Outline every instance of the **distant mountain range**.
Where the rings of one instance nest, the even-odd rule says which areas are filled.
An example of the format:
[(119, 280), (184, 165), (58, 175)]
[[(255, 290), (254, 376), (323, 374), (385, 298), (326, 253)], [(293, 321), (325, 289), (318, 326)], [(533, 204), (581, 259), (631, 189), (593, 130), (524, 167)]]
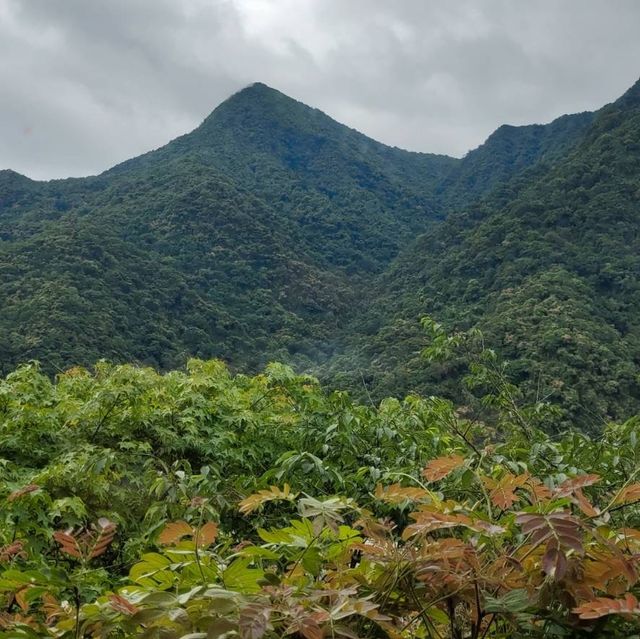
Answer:
[(10, 171), (0, 171), (0, 362), (4, 371), (35, 358), (50, 372), (107, 358), (171, 368), (191, 357), (221, 357), (236, 368), (252, 370), (275, 358), (318, 373), (332, 385), (346, 385), (375, 397), (412, 391), (454, 393), (455, 372), (427, 365), (418, 355), (424, 343), (418, 320), (424, 313), (434, 316), (451, 329), (480, 326), (488, 340), (510, 363), (510, 374), (524, 389), (561, 403), (565, 418), (590, 427), (640, 410), (640, 81), (618, 100), (596, 112), (562, 116), (550, 124), (499, 128), (484, 144), (461, 159), (411, 152), (385, 146), (258, 82), (226, 100), (193, 132), (95, 177), (37, 182)]

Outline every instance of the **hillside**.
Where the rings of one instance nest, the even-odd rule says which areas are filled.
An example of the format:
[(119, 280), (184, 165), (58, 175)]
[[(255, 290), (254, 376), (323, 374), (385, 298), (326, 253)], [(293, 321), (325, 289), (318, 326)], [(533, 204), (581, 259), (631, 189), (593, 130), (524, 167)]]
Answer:
[(198, 129), (158, 150), (125, 163), (97, 177), (37, 183), (8, 171), (0, 178), (0, 302), (2, 306), (0, 356), (4, 368), (35, 357), (52, 371), (75, 362), (89, 364), (101, 357), (123, 361), (133, 359), (163, 368), (183, 363), (189, 355), (223, 357), (236, 364), (250, 367), (275, 357), (290, 360), (321, 359), (361, 279), (382, 270), (408, 238), (442, 214), (429, 196), (431, 187), (456, 161), (449, 158), (410, 153), (386, 147), (259, 83), (240, 92), (216, 109)]
[[(446, 215), (447, 201), (464, 201), (483, 190), (469, 185), (466, 176), (492, 141), (462, 160), (389, 148), (262, 84), (254, 84), (223, 103), (197, 129), (162, 148), (119, 165), (97, 177), (38, 183), (7, 170), (0, 173), (0, 301), (2, 305), (0, 359), (5, 370), (28, 359), (39, 359), (51, 371), (104, 357), (118, 361), (133, 359), (164, 368), (181, 364), (189, 355), (223, 357), (235, 364), (251, 367), (275, 357), (305, 365), (331, 356), (337, 332), (372, 276), (382, 271), (410, 239)], [(483, 179), (488, 187), (540, 158), (538, 141), (525, 153), (532, 136), (527, 133), (518, 143), (503, 148), (501, 165), (484, 169)], [(545, 138), (566, 147), (566, 135)], [(564, 127), (577, 135), (579, 126)]]
[(564, 404), (568, 416), (592, 427), (608, 417), (623, 417), (638, 408), (636, 323), (637, 295), (632, 274), (636, 273), (637, 87), (600, 112), (563, 116), (546, 125), (503, 126), (462, 159), (406, 151), (385, 146), (258, 82), (230, 97), (189, 134), (93, 177), (37, 183), (8, 170), (0, 172), (0, 357), (4, 371), (30, 359), (40, 360), (48, 373), (106, 358), (115, 361), (135, 361), (162, 369), (180, 366), (191, 356), (222, 358), (234, 367), (252, 371), (274, 358), (320, 373), (326, 381), (379, 397), (416, 389), (459, 397), (457, 374), (427, 366), (417, 355), (425, 342), (417, 320), (428, 313), (452, 327), (482, 326), (491, 345), (510, 361), (513, 380)]
[(374, 298), (377, 313), (345, 358), (344, 370), (356, 362), (371, 375), (367, 378), (373, 394), (414, 388), (431, 392), (446, 385), (453, 394), (451, 370), (426, 366), (417, 354), (425, 340), (415, 320), (428, 313), (452, 328), (481, 327), (489, 343), (511, 362), (510, 378), (527, 388), (531, 398), (542, 397), (565, 407), (565, 418), (597, 430), (605, 420), (632, 414), (640, 408), (638, 373), (640, 361), (640, 289), (637, 282), (640, 269), (640, 82), (618, 100), (599, 112), (577, 146), (553, 162), (544, 162), (494, 192), (489, 198), (450, 216), (444, 224), (420, 237), (377, 282)]
[[(343, 639), (636, 637), (640, 618), (640, 379), (640, 82), (618, 100), (595, 113), (563, 117), (547, 125), (501, 128), (461, 160), (388, 148), (263, 85), (253, 85), (225, 101), (195, 131), (95, 177), (39, 183), (10, 171), (0, 171), (0, 390), (0, 639), (160, 638), (165, 639)], [(327, 385), (282, 363), (260, 364), (275, 357), (322, 373)]]

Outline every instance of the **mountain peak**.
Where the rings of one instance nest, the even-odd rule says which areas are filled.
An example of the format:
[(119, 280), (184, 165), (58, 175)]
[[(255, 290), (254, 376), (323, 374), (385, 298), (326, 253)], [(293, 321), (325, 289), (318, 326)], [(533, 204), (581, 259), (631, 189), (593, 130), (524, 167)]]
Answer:
[(248, 85), (236, 93), (246, 93), (270, 92), (275, 92), (280, 93), (280, 92), (264, 83), (259, 81), (257, 81)]
[(257, 143), (269, 148), (293, 143), (292, 137), (303, 135), (339, 138), (345, 135), (345, 131), (351, 130), (337, 122), (321, 111), (291, 97), (261, 82), (256, 82), (235, 93), (217, 107), (190, 136), (192, 140), (209, 145), (231, 134), (236, 145), (241, 139), (253, 145)]
[(29, 178), (15, 171), (10, 169), (2, 169), (0, 172), (0, 184), (11, 184), (15, 185), (32, 183), (34, 181)]
[(19, 179), (31, 181), (30, 178), (11, 169), (0, 169), (0, 176), (9, 179)]
[(619, 104), (626, 106), (640, 105), (640, 78), (616, 101)]
[(275, 104), (279, 102), (306, 106), (283, 93), (261, 82), (255, 82), (237, 91), (225, 100), (210, 114), (209, 118), (221, 110), (232, 108), (242, 108), (249, 105), (254, 105)]

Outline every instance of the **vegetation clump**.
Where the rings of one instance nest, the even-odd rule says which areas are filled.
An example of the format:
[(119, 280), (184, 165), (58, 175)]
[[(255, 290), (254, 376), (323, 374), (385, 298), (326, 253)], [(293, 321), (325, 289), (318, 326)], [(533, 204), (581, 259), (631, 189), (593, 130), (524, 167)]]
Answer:
[[(634, 636), (640, 626), (640, 450), (637, 419), (609, 425), (595, 437), (577, 431), (551, 437), (539, 428), (548, 407), (522, 405), (500, 375), (492, 353), (472, 365), (468, 386), (481, 390), (484, 413), (437, 398), (386, 399), (377, 406), (356, 403), (343, 392), (325, 393), (315, 380), (275, 363), (256, 376), (232, 375), (220, 361), (191, 361), (186, 370), (161, 374), (148, 368), (100, 363), (91, 371), (75, 367), (51, 380), (33, 364), (21, 367), (0, 381), (0, 637), (106, 638), (110, 637), (266, 639), (278, 637), (453, 638)], [(431, 327), (435, 334), (426, 355), (444, 357), (462, 342)]]

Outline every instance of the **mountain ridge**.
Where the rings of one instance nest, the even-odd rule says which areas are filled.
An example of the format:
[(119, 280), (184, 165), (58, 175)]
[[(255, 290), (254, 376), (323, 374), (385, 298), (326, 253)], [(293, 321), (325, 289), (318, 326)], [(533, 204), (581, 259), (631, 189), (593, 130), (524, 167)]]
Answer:
[[(633, 278), (640, 274), (638, 255), (640, 184), (640, 104), (626, 95), (599, 110), (579, 142), (556, 159), (505, 183), (486, 199), (449, 216), (444, 224), (427, 232), (402, 254), (381, 277), (372, 296), (380, 312), (373, 332), (358, 340), (346, 357), (349, 362), (360, 357), (364, 369), (373, 361), (375, 374), (368, 380), (372, 394), (393, 388), (428, 392), (443, 381), (441, 371), (427, 368), (416, 354), (423, 340), (416, 321), (421, 314), (433, 314), (453, 330), (481, 326), (489, 342), (511, 361), (510, 373), (534, 395), (546, 386), (545, 395), (568, 409), (565, 417), (597, 430), (602, 420), (622, 418), (637, 411), (639, 404), (640, 328), (631, 309), (640, 308), (640, 297)], [(388, 294), (393, 290), (403, 291), (399, 296)]]
[[(391, 376), (379, 386), (392, 393), (411, 389), (420, 377), (412, 350), (424, 341), (416, 330), (419, 314), (435, 311), (464, 325), (489, 317), (494, 300), (479, 293), (491, 289), (498, 262), (504, 263), (505, 241), (529, 250), (520, 237), (516, 243), (501, 226), (517, 224), (522, 213), (540, 217), (565, 197), (557, 188), (550, 202), (543, 187), (567, 165), (571, 177), (561, 177), (570, 186), (576, 181), (586, 186), (574, 196), (587, 207), (598, 194), (589, 190), (597, 183), (613, 190), (627, 188), (621, 181), (608, 180), (606, 172), (625, 165), (633, 182), (637, 167), (622, 160), (621, 147), (634, 144), (636, 89), (596, 112), (562, 116), (548, 124), (499, 128), (484, 144), (461, 159), (406, 151), (384, 145), (259, 82), (236, 93), (211, 113), (196, 129), (151, 152), (91, 177), (39, 182), (5, 171), (0, 174), (0, 343), (0, 359), (6, 371), (28, 358), (42, 359), (48, 371), (91, 362), (102, 356), (121, 361), (134, 360), (161, 368), (178, 367), (189, 355), (225, 358), (231, 365), (253, 370), (269, 359), (281, 359), (339, 380), (345, 368), (354, 363), (373, 373), (386, 361)], [(569, 269), (565, 278), (578, 277), (573, 290), (590, 292), (568, 301), (567, 312), (599, 303), (602, 294)], [(558, 271), (547, 270), (527, 287), (559, 287)], [(518, 257), (511, 265), (517, 286), (525, 286), (527, 262)], [(584, 330), (609, 335), (610, 317), (602, 314)], [(540, 244), (538, 255), (547, 255), (555, 240), (534, 237), (524, 226), (521, 233)], [(596, 251), (594, 240), (576, 234), (590, 251)], [(411, 375), (402, 372), (400, 360), (409, 358)], [(598, 166), (581, 169), (581, 154)], [(502, 343), (502, 350), (518, 359), (519, 353)], [(482, 226), (484, 220), (496, 220), (496, 230)], [(628, 247), (614, 244), (628, 260)], [(433, 303), (448, 296), (455, 304)]]
[[(72, 179), (83, 179), (100, 177), (141, 158), (149, 156), (170, 146), (174, 143), (180, 143), (206, 128), (218, 111), (235, 103), (239, 100), (248, 97), (271, 95), (276, 95), (319, 115), (323, 118), (331, 121), (371, 143), (391, 151), (397, 151), (414, 156), (424, 156), (459, 161), (483, 146), (502, 129), (515, 130), (522, 130), (534, 127), (546, 127), (564, 119), (591, 113), (587, 111), (566, 115), (561, 115), (546, 123), (542, 123), (519, 125), (503, 124), (498, 126), (481, 145), (470, 150), (460, 157), (439, 153), (434, 153), (427, 151), (410, 151), (397, 146), (384, 143), (361, 132), (354, 128), (340, 122), (319, 109), (308, 105), (302, 101), (288, 96), (279, 90), (260, 81), (255, 81), (238, 90), (227, 98), (216, 107), (192, 130), (140, 155), (116, 164), (95, 175), (37, 180), (16, 172), (10, 168), (0, 169), (0, 173), (7, 171), (23, 176), (35, 183), (57, 182)], [(640, 95), (640, 80), (623, 95)]]

